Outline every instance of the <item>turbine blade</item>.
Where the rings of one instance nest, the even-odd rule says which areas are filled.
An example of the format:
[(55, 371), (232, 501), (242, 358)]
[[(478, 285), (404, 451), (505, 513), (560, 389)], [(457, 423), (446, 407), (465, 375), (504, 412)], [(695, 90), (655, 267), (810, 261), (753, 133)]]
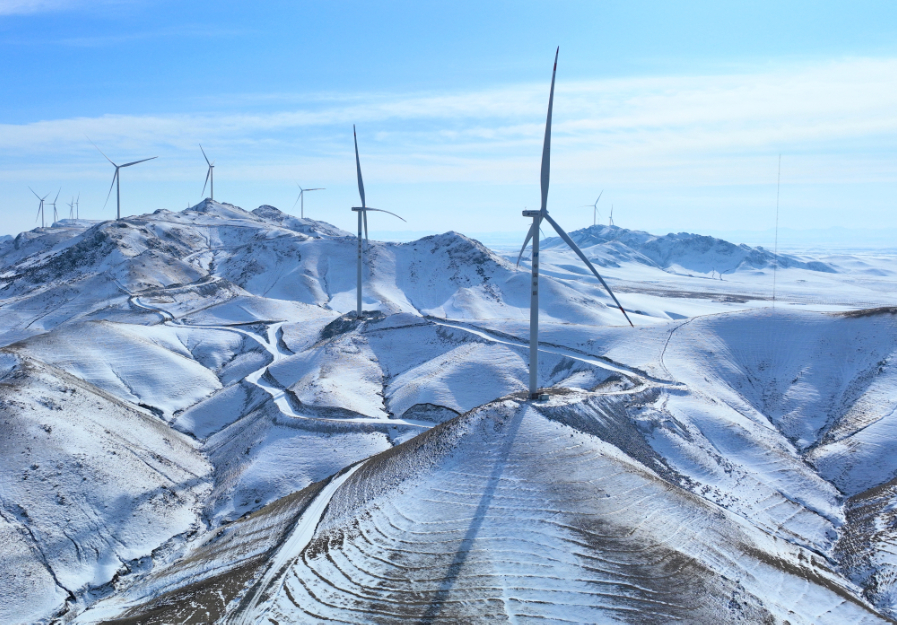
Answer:
[(555, 58), (551, 84), (543, 147), (541, 174), (541, 212), (547, 213), (547, 202), (550, 173), (550, 157), (551, 127), (553, 103), (553, 98), (557, 61), (559, 50), (558, 46)]
[(149, 158), (140, 160), (128, 163), (125, 164), (120, 166), (122, 168), (127, 167), (144, 162), (158, 158), (159, 157), (151, 157)]
[(363, 220), (365, 239), (366, 243), (369, 240), (368, 235), (367, 212), (368, 211), (362, 211), (363, 216)]
[(596, 200), (595, 205), (597, 205), (600, 200), (600, 199), (603, 194), (603, 190), (602, 190), (599, 195), (597, 199)]
[(307, 192), (319, 190), (325, 190), (325, 188), (312, 188), (310, 189), (304, 189), (305, 192)]
[(383, 212), (391, 215), (394, 216), (407, 223), (405, 219), (394, 213), (380, 209), (365, 207), (365, 211), (370, 211)]
[(608, 285), (584, 254), (567, 234), (551, 216), (546, 213), (545, 217), (561, 237), (568, 245), (580, 258), (598, 279), (607, 291), (622, 313), (631, 326), (634, 326), (625, 311)]
[(36, 222), (40, 217), (43, 206), (41, 205), (39, 205), (36, 215)]
[(210, 175), (212, 170), (211, 167), (209, 167), (202, 192), (203, 197), (204, 196), (205, 190), (209, 180)]
[(119, 168), (116, 167), (115, 171), (109, 191), (107, 195), (106, 201), (104, 203), (104, 210), (108, 202), (110, 195), (111, 197), (111, 192), (115, 184), (118, 177)]
[(358, 184), (362, 207), (365, 207), (365, 195), (364, 191), (362, 175), (360, 167), (360, 162), (357, 144), (357, 137), (354, 124), (353, 127), (353, 135), (355, 146), (355, 151), (357, 171), (357, 176)]
[(210, 166), (211, 168), (212, 164), (207, 157), (207, 156), (204, 151), (200, 143), (199, 145), (203, 154), (204, 158), (209, 166)]
[(89, 139), (89, 136), (88, 139), (94, 146), (104, 157), (108, 161), (115, 166), (118, 167), (115, 163), (108, 158), (93, 141)]
[(54, 199), (53, 205), (55, 206), (55, 204), (58, 199), (59, 195), (61, 192), (61, 187), (57, 193), (57, 195)]
[[(305, 190), (301, 190), (299, 195), (293, 206), (293, 209), (298, 204), (303, 195), (304, 191)], [(298, 188), (302, 189), (301, 187)]]
[(518, 256), (517, 263), (518, 268), (523, 254), (529, 242), (533, 238), (534, 228), (537, 227), (535, 220), (530, 227), (520, 252)]
[(35, 196), (36, 197), (40, 200), (41, 199), (39, 195), (35, 192), (33, 190), (29, 185), (28, 189), (29, 188)]

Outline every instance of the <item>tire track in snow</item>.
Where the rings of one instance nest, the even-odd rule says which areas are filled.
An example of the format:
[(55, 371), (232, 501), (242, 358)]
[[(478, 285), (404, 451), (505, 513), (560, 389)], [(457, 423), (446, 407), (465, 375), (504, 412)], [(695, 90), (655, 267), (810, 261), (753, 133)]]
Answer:
[[(539, 342), (539, 352), (561, 356), (587, 364), (594, 367), (629, 377), (636, 377), (643, 382), (643, 386), (680, 387), (681, 384), (673, 381), (661, 380), (619, 363), (613, 363), (590, 356), (573, 349), (547, 344)], [(522, 340), (516, 341), (510, 339), (500, 338), (488, 330), (460, 322), (431, 319), (434, 324), (466, 332), (488, 341), (509, 346), (528, 349), (528, 343)], [(618, 392), (603, 394), (618, 394)], [(625, 393), (631, 393), (628, 389)]]
[(268, 381), (265, 376), (271, 366), (292, 355), (282, 348), (278, 339), (278, 333), (286, 321), (267, 324), (265, 339), (260, 338), (257, 334), (232, 326), (208, 324), (191, 324), (187, 325), (178, 323), (173, 314), (163, 308), (142, 303), (137, 295), (131, 294), (129, 299), (136, 307), (163, 315), (163, 324), (178, 328), (208, 329), (233, 332), (249, 338), (257, 343), (271, 355), (272, 361), (246, 376), (245, 381), (265, 391), (272, 399), (282, 413), (292, 418), (346, 424), (352, 423), (385, 426), (401, 426), (417, 428), (423, 431), (432, 428), (433, 424), (428, 422), (400, 419), (381, 419), (369, 417), (359, 417), (338, 419), (322, 417), (312, 417), (298, 413), (294, 410), (287, 397), (286, 390)]

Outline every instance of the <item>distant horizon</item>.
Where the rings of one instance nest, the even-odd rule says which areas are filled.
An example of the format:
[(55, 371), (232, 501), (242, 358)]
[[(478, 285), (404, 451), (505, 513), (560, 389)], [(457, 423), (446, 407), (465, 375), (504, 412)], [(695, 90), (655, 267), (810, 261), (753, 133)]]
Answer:
[[(833, 253), (853, 251), (864, 252), (897, 252), (897, 228), (871, 229), (830, 226), (823, 228), (801, 228), (779, 227), (778, 232), (778, 248), (783, 251)], [(426, 237), (454, 231), (476, 240), (490, 247), (511, 248), (522, 244), (525, 228), (518, 230), (468, 231), (457, 228), (450, 228), (445, 230), (406, 230), (372, 229), (371, 234), (375, 240), (391, 242), (410, 242)], [(618, 228), (633, 231), (641, 231), (658, 237), (682, 233), (713, 237), (733, 243), (772, 250), (775, 245), (776, 229), (754, 230), (725, 230), (703, 229), (689, 230), (662, 228), (651, 229), (637, 228), (628, 228), (624, 225), (614, 224)], [(580, 226), (562, 224), (569, 233), (593, 226), (591, 224)], [(15, 238), (20, 232), (10, 233), (0, 233), (0, 241), (5, 237)], [(84, 218), (80, 220), (98, 223), (115, 219), (91, 219)], [(261, 204), (253, 208), (237, 207), (249, 212), (267, 204)], [(298, 218), (297, 214), (274, 207), (288, 215)], [(152, 214), (153, 211), (139, 215), (126, 216), (122, 219)], [(354, 229), (341, 228), (354, 236)], [(336, 225), (325, 219), (316, 219), (332, 225)], [(172, 211), (179, 212), (199, 204)], [(547, 238), (552, 238), (553, 233), (547, 233)], [(32, 228), (21, 232), (31, 231), (39, 228)], [(236, 205), (221, 201), (222, 204)], [(607, 226), (599, 222), (598, 226)]]

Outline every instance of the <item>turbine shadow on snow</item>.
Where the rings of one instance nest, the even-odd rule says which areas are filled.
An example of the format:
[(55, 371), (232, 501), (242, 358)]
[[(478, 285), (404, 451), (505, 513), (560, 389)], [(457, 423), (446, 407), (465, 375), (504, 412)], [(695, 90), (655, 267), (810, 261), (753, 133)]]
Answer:
[(470, 525), (456, 552), (446, 575), (440, 583), (440, 587), (435, 596), (418, 622), (422, 624), (431, 623), (440, 613), (467, 559), (474, 542), (482, 526), (501, 478), (511, 450), (527, 408), (521, 407), (507, 425), (504, 442), (496, 457), (489, 480), (477, 507)]

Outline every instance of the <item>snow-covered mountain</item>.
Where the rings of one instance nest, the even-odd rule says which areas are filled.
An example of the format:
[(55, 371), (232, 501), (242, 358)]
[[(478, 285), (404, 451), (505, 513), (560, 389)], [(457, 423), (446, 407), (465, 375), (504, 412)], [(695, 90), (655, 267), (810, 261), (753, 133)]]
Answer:
[[(814, 271), (834, 273), (835, 269), (823, 262), (816, 260), (805, 261), (788, 254), (778, 254), (760, 247), (753, 248), (743, 244), (737, 245), (718, 238), (689, 233), (671, 233), (659, 237), (646, 232), (629, 230), (613, 226), (596, 225), (571, 232), (570, 236), (579, 247), (591, 254), (597, 264), (616, 267), (622, 262), (633, 261), (680, 273), (695, 273), (704, 274), (714, 272), (721, 274), (748, 269), (769, 269), (776, 263), (782, 268), (792, 267)], [(551, 237), (542, 244), (547, 248), (562, 248), (567, 245), (558, 237)]]
[[(355, 238), (327, 223), (291, 217), (268, 205), (252, 211), (208, 201), (179, 213), (163, 211), (113, 222), (68, 221), (0, 242), (0, 527), (0, 622), (388, 622), (555, 621), (590, 622), (887, 622), (897, 616), (897, 562), (891, 552), (897, 492), (896, 394), (897, 308), (885, 306), (894, 291), (894, 259), (886, 257), (779, 258), (777, 308), (763, 290), (769, 271), (767, 252), (694, 235), (656, 236), (613, 228), (591, 228), (571, 234), (598, 263), (637, 324), (632, 329), (569, 252), (545, 241), (540, 373), (549, 401), (527, 401), (529, 270), (456, 232), (402, 244), (371, 242), (365, 256), (365, 316), (355, 318)], [(811, 298), (823, 283), (833, 299)]]

